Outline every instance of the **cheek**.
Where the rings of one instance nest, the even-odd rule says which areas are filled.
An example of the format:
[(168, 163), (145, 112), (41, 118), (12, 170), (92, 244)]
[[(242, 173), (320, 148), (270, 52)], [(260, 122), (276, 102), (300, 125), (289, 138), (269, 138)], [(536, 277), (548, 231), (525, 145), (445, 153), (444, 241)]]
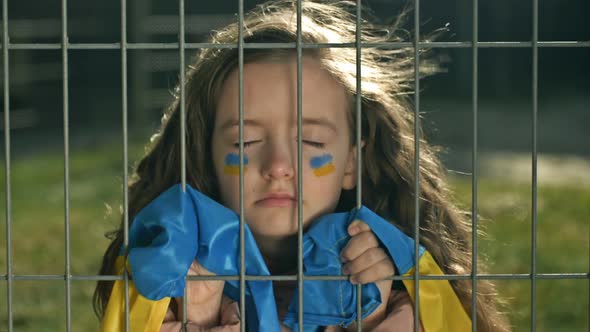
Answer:
[[(230, 152), (216, 160), (216, 170), (220, 188), (222, 203), (236, 212), (239, 207), (239, 181), (240, 157), (238, 153)], [(244, 153), (244, 175), (248, 174), (249, 157)]]
[(325, 153), (317, 156), (312, 156), (309, 161), (309, 165), (315, 177), (323, 177), (335, 173), (336, 169), (334, 163), (332, 154), (328, 153)]

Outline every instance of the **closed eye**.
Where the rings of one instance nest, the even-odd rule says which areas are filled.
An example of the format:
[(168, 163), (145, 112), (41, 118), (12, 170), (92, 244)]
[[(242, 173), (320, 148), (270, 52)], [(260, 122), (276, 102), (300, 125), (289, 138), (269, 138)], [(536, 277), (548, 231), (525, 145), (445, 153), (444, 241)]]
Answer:
[[(247, 141), (243, 142), (244, 149), (256, 143), (260, 142), (260, 140), (254, 140), (252, 141)], [(235, 148), (239, 148), (240, 145), (239, 142), (237, 142), (233, 144)]]
[(303, 143), (316, 148), (320, 148), (320, 149), (325, 147), (325, 143), (317, 142), (315, 141), (303, 140)]
[[(303, 140), (303, 144), (305, 144), (311, 146), (315, 148), (320, 148), (320, 149), (325, 147), (325, 143), (318, 142), (314, 141), (307, 140)], [(254, 144), (261, 142), (260, 140), (254, 140), (252, 141), (246, 141), (243, 143), (244, 147), (245, 148), (246, 148)], [(239, 142), (234, 143), (234, 145), (235, 148), (239, 148)]]

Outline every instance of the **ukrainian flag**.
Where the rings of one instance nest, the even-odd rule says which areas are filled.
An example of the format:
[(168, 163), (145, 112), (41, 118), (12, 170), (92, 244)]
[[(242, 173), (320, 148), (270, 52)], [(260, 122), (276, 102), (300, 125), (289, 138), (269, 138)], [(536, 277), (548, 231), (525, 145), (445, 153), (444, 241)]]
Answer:
[[(224, 161), (225, 162), (224, 169), (224, 173), (230, 175), (239, 175), (240, 165), (240, 158), (239, 154), (231, 153), (226, 156), (226, 157)], [(247, 156), (245, 154), (244, 156), (244, 167), (245, 165), (244, 171), (248, 170), (247, 169), (246, 167), (249, 161)]]
[[(240, 270), (239, 259), (239, 218), (237, 214), (187, 185), (185, 193), (180, 185), (175, 185), (163, 193), (137, 214), (129, 230), (129, 244), (125, 259), (124, 248), (115, 263), (116, 271), (121, 274), (127, 269), (131, 276), (129, 283), (129, 331), (134, 332), (159, 332), (172, 297), (184, 297), (185, 278), (192, 263), (195, 259), (204, 267), (218, 275), (238, 275)], [(245, 288), (247, 309), (245, 318), (248, 322), (249, 331), (261, 331), (261, 322), (268, 326), (277, 328), (268, 331), (281, 331), (272, 288), (272, 281), (247, 281)], [(117, 280), (114, 285), (101, 324), (101, 332), (125, 332), (125, 285), (123, 280)], [(264, 276), (270, 275), (253, 237), (246, 224), (245, 234), (246, 266), (246, 274)], [(239, 300), (239, 280), (226, 281), (224, 293), (234, 300)]]
[(327, 175), (334, 172), (335, 168), (332, 162), (333, 157), (329, 154), (325, 154), (319, 157), (315, 157), (310, 160), (310, 164), (316, 176), (322, 176)]
[[(193, 260), (197, 260), (207, 269), (218, 275), (239, 275), (239, 218), (235, 213), (187, 185), (185, 193), (179, 185), (175, 185), (157, 198), (138, 214), (130, 228), (128, 250), (123, 249), (115, 264), (117, 272), (121, 275), (127, 269), (131, 276), (129, 283), (129, 330), (133, 332), (159, 332), (171, 298), (184, 296), (185, 277)], [(328, 214), (315, 221), (303, 238), (304, 269), (305, 275), (339, 275), (342, 266), (338, 255), (349, 239), (346, 230), (352, 220), (359, 219), (368, 224), (392, 259), (400, 275), (412, 276), (417, 264), (421, 275), (443, 275), (442, 271), (428, 252), (420, 245), (419, 262), (415, 262), (414, 241), (390, 223), (367, 208), (363, 208), (346, 213)], [(314, 331), (323, 326), (348, 324), (356, 318), (356, 288), (347, 281), (306, 282), (304, 289), (304, 331)], [(419, 297), (420, 319), (426, 332), (443, 331), (470, 331), (471, 322), (448, 281), (442, 280), (424, 280), (419, 283)], [(264, 331), (279, 332), (280, 328), (271, 281), (254, 281), (246, 280), (246, 318), (248, 331)], [(100, 327), (103, 332), (125, 331), (125, 281), (116, 280)], [(270, 276), (270, 274), (249, 228), (245, 224), (246, 275)], [(381, 301), (379, 290), (372, 283), (363, 285), (363, 318), (370, 314)], [(224, 294), (237, 301), (240, 297), (239, 281), (231, 280), (225, 283)], [(298, 308), (296, 295), (289, 307), (289, 315), (284, 322), (295, 327)], [(413, 280), (403, 280), (404, 285), (415, 302)]]

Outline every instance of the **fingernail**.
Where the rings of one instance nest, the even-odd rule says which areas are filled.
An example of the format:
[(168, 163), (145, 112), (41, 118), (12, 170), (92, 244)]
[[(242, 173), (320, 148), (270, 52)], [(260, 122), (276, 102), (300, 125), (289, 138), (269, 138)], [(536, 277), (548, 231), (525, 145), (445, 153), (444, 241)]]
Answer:
[(342, 273), (345, 274), (349, 274), (349, 270), (348, 270), (347, 266), (343, 266), (342, 269)]
[(349, 281), (353, 284), (357, 284), (358, 282), (356, 277), (350, 277)]
[(359, 232), (359, 228), (356, 226), (354, 226), (349, 229), (349, 234), (354, 235), (358, 233)]

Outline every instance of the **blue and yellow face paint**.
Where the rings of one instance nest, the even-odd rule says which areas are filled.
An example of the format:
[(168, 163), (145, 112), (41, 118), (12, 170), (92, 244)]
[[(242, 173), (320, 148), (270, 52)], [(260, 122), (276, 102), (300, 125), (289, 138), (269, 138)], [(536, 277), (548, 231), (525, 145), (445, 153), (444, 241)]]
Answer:
[(315, 175), (319, 177), (327, 175), (332, 173), (335, 171), (335, 167), (332, 162), (333, 158), (331, 154), (326, 154), (311, 158), (310, 163)]
[[(224, 173), (228, 175), (239, 175), (240, 165), (240, 158), (239, 154), (233, 153), (228, 153), (225, 158), (224, 165)], [(248, 163), (249, 161), (248, 156), (244, 154), (244, 172), (246, 172)]]

